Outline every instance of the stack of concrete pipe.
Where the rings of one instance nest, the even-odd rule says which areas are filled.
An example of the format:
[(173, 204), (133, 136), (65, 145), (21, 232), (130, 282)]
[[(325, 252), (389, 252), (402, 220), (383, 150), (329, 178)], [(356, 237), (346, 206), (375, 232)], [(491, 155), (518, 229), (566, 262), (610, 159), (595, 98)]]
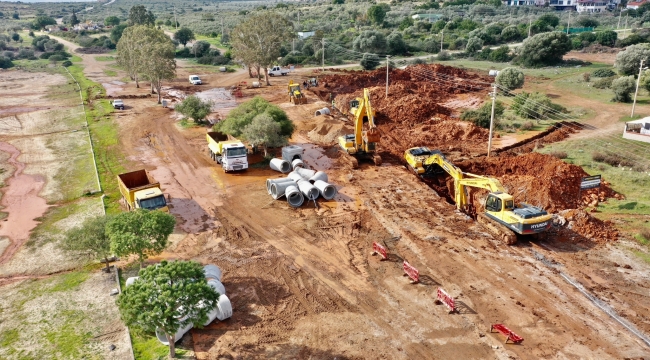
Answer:
[[(328, 177), (326, 173), (322, 171), (317, 171), (304, 168), (303, 160), (297, 159), (292, 162), (293, 171), (289, 172), (287, 178), (271, 179), (267, 179), (266, 184), (268, 194), (277, 200), (285, 196), (290, 206), (295, 207), (301, 206), (306, 201), (314, 201), (320, 196), (327, 200), (334, 198), (337, 193), (337, 188), (328, 183)], [(273, 159), (271, 167), (279, 172), (281, 159)], [(274, 163), (273, 160), (280, 160)]]
[[(220, 294), (216, 306), (208, 314), (208, 319), (202, 326), (206, 326), (216, 319), (222, 321), (231, 317), (233, 312), (231, 303), (229, 299), (226, 295), (226, 290), (223, 284), (221, 283), (222, 275), (220, 268), (211, 264), (204, 266), (204, 270), (208, 285)], [(193, 323), (189, 323), (184, 327), (179, 329), (175, 335), (175, 341), (178, 342), (182, 337), (186, 333), (193, 327)], [(158, 339), (162, 344), (169, 346), (169, 343), (164, 332), (157, 328), (155, 332)], [(129, 286), (139, 279), (139, 277), (131, 277), (126, 280), (126, 286)], [(202, 307), (202, 303), (197, 306)]]

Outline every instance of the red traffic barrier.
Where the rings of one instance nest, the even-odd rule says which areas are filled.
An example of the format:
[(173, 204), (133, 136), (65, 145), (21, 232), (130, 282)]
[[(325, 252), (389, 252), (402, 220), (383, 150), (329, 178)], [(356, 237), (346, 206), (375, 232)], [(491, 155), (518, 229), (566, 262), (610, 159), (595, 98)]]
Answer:
[(437, 300), (448, 307), (451, 313), (452, 313), (456, 311), (454, 299), (441, 288), (437, 288)]
[(407, 261), (404, 261), (403, 265), (403, 269), (405, 273), (404, 276), (407, 276), (412, 279), (411, 283), (418, 283), (419, 281), (419, 271), (408, 263)]
[(524, 340), (523, 338), (512, 331), (504, 325), (502, 324), (493, 324), (495, 325), (491, 325), (490, 332), (493, 332), (493, 330), (496, 330), (501, 333), (507, 337), (505, 343), (509, 342), (507, 341), (511, 341), (514, 343), (519, 343), (523, 341)]
[(386, 260), (388, 257), (388, 253), (386, 249), (381, 245), (376, 242), (373, 242), (373, 246), (372, 244), (373, 251), (371, 255), (375, 255), (378, 254), (383, 258), (379, 261), (383, 260)]

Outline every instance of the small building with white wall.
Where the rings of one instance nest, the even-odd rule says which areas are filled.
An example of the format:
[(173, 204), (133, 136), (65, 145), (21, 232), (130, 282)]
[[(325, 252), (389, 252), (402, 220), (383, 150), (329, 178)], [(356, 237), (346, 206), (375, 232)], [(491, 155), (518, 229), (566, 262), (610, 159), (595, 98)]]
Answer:
[(301, 39), (305, 39), (315, 35), (315, 32), (313, 31), (299, 31), (298, 33), (297, 31), (297, 36)]
[(577, 12), (582, 13), (582, 12), (591, 13), (598, 13), (607, 11), (608, 6), (608, 2), (605, 0), (578, 0), (577, 5)]
[(625, 124), (625, 128), (623, 134), (623, 138), (633, 140), (641, 141), (645, 142), (650, 143), (650, 117), (646, 117), (641, 119), (627, 122)]

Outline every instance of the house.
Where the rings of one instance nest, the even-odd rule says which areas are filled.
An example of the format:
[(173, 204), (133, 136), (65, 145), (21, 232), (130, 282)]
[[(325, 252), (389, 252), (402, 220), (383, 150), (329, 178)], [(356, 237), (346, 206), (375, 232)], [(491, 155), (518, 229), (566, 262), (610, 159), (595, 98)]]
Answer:
[(626, 8), (628, 9), (632, 9), (636, 10), (642, 5), (648, 2), (648, 0), (640, 0), (642, 1), (638, 1), (628, 2)]
[(646, 117), (641, 119), (627, 122), (625, 124), (625, 128), (623, 134), (623, 138), (633, 140), (641, 141), (645, 142), (650, 143), (650, 117)]
[(549, 5), (549, 7), (553, 8), (556, 10), (576, 10), (577, 4), (577, 0), (550, 0)]
[(315, 35), (315, 32), (313, 31), (299, 31), (301, 32), (297, 32), (297, 36), (301, 39), (305, 39)]
[(502, 0), (503, 5), (508, 6), (536, 6), (541, 7), (545, 5), (546, 4), (546, 0)]
[(577, 12), (581, 13), (585, 12), (586, 13), (598, 13), (606, 11), (608, 7), (608, 2), (604, 0), (578, 0), (577, 5)]

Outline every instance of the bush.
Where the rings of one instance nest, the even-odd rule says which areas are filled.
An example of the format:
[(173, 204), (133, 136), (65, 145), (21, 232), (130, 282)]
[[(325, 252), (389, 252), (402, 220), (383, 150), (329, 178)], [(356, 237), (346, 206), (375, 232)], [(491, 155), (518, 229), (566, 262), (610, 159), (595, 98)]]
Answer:
[(66, 60), (66, 58), (60, 55), (53, 55), (48, 58), (49, 61), (54, 62)]
[(520, 125), (520, 129), (526, 131), (532, 130), (534, 127), (534, 123), (531, 121), (526, 121)]
[(402, 35), (398, 32), (392, 32), (387, 38), (387, 45), (389, 54), (394, 55), (399, 55), (407, 53), (407, 46), (403, 39)]
[(62, 62), (61, 65), (65, 67), (68, 67), (73, 65), (73, 64), (70, 60), (66, 60)]
[(559, 159), (564, 159), (568, 157), (568, 154), (564, 151), (552, 151), (548, 154)]
[(185, 47), (181, 49), (176, 51), (176, 55), (175, 56), (179, 58), (184, 58), (193, 57), (193, 55), (191, 53), (191, 52), (190, 48), (187, 48)]
[(7, 69), (13, 67), (14, 65), (11, 59), (3, 56), (0, 56), (0, 69)]
[(640, 234), (645, 240), (650, 241), (650, 228), (642, 228), (640, 232)]
[(209, 53), (210, 48), (210, 44), (206, 41), (196, 41), (193, 45), (191, 51), (192, 55), (196, 57), (201, 57)]
[[(367, 30), (360, 33), (354, 40), (352, 44), (355, 51), (365, 52), (380, 53), (385, 52), (387, 45), (386, 39), (382, 33), (377, 31), (371, 30)], [(304, 53), (304, 47), (303, 50)]]
[(511, 67), (501, 70), (495, 79), (496, 83), (510, 90), (521, 88), (523, 86), (525, 78), (523, 73), (521, 70), (514, 68)]
[(617, 154), (594, 152), (592, 155), (592, 159), (593, 161), (605, 163), (615, 167), (621, 166), (626, 167), (631, 167), (635, 165), (635, 163), (629, 160), (628, 160)]
[(593, 76), (596, 77), (602, 78), (614, 76), (617, 74), (612, 70), (610, 69), (598, 69), (593, 72)]
[(633, 45), (622, 51), (617, 54), (615, 65), (620, 73), (624, 75), (631, 75), (635, 74), (639, 71), (640, 61), (643, 60), (645, 64), (650, 63), (650, 44), (636, 44), (638, 45)]
[(174, 109), (185, 116), (192, 118), (195, 122), (199, 122), (206, 118), (206, 116), (210, 113), (212, 104), (209, 102), (204, 102), (198, 97), (194, 95), (190, 95), (183, 100), (181, 104), (177, 105)]
[(598, 32), (596, 35), (596, 40), (600, 45), (607, 46), (611, 47), (615, 45), (617, 38), (617, 34), (616, 32), (611, 30), (607, 30), (607, 31)]
[(606, 89), (611, 87), (612, 83), (616, 78), (617, 80), (617, 75), (609, 77), (600, 79), (594, 82), (593, 85), (595, 88), (602, 89)]
[(511, 60), (510, 52), (510, 48), (506, 45), (503, 45), (498, 48), (490, 53), (488, 58), (490, 61), (497, 62), (507, 62)]
[(560, 105), (552, 103), (550, 99), (545, 95), (537, 92), (533, 93), (522, 92), (521, 94), (516, 95), (510, 108), (518, 115), (524, 118), (540, 120), (545, 119), (558, 119), (562, 117), (560, 114), (566, 112), (566, 109)]
[(568, 36), (562, 32), (549, 32), (535, 35), (523, 41), (522, 46), (518, 48), (518, 56), (515, 61), (522, 65), (532, 67), (539, 67), (547, 65), (553, 65), (561, 62), (564, 55), (572, 49), (572, 43)]
[(252, 123), (253, 118), (262, 113), (268, 113), (274, 120), (280, 124), (280, 135), (290, 138), (295, 128), (293, 124), (284, 111), (277, 106), (258, 96), (241, 104), (236, 108), (229, 112), (226, 119), (216, 124), (214, 129), (236, 137), (240, 137), (245, 127)]
[(467, 42), (465, 49), (466, 53), (471, 54), (469, 55), (475, 54), (482, 48), (483, 44), (483, 40), (477, 37), (471, 37)]
[[(485, 128), (489, 128), (491, 116), (492, 106), (492, 102), (485, 102), (479, 109), (475, 110), (466, 110), (461, 114), (460, 119), (464, 121), (468, 121), (473, 123), (477, 126)], [(498, 119), (502, 116), (505, 110), (504, 105), (500, 101), (496, 101), (495, 106), (495, 123), (498, 123)]]
[(374, 70), (380, 63), (379, 57), (376, 54), (364, 53), (362, 58), (360, 62), (360, 65), (366, 70)]
[(580, 17), (577, 22), (578, 25), (582, 27), (590, 27), (594, 28), (598, 26), (599, 26), (599, 22), (596, 19), (588, 17)]
[(452, 58), (451, 54), (447, 51), (443, 51), (445, 50), (438, 52), (437, 59), (439, 61), (447, 61), (452, 59)]
[(631, 98), (630, 94), (635, 91), (636, 83), (634, 76), (630, 75), (631, 76), (622, 77), (617, 79), (612, 82), (611, 87), (614, 93), (613, 101), (620, 102), (630, 102)]
[(589, 82), (591, 77), (591, 73), (587, 72), (585, 73), (583, 73), (583, 79), (585, 82)]

